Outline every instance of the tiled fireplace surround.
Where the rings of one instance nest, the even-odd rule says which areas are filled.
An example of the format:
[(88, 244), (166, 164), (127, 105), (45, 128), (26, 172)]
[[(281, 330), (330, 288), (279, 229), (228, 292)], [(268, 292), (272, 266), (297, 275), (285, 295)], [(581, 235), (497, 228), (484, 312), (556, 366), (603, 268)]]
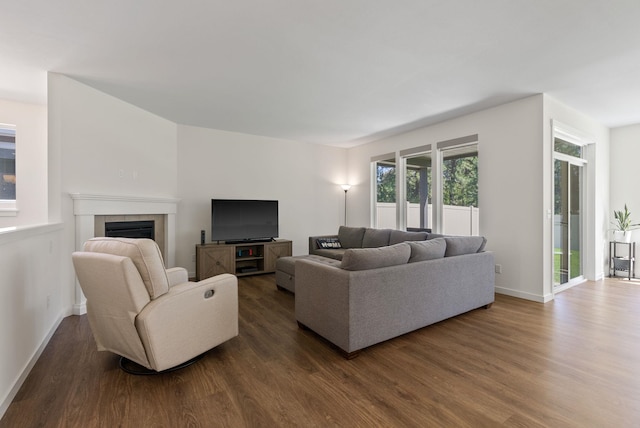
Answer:
[[(175, 263), (175, 223), (178, 199), (103, 195), (72, 193), (73, 207), (75, 219), (75, 251), (81, 250), (85, 241), (96, 236), (104, 236), (104, 224), (109, 221), (148, 220), (155, 220), (155, 227), (156, 241), (161, 249), (166, 267), (173, 267)], [(78, 315), (86, 313), (86, 299), (81, 290), (78, 283), (76, 282), (74, 314)]]

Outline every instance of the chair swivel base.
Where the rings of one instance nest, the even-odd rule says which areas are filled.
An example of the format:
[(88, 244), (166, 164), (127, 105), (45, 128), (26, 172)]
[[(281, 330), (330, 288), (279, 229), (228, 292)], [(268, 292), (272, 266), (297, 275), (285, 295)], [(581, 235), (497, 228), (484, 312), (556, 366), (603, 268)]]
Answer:
[(124, 357), (121, 356), (119, 360), (119, 366), (124, 372), (135, 375), (152, 375), (168, 373), (187, 367), (201, 359), (205, 354), (201, 354), (189, 360), (174, 367), (161, 371), (156, 371), (145, 367)]

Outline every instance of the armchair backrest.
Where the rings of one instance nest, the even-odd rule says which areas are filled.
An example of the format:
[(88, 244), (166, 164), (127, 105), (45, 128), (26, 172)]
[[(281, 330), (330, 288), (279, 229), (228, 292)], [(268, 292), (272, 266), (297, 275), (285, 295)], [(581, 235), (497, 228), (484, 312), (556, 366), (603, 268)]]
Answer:
[(148, 292), (150, 299), (153, 300), (166, 293), (169, 288), (169, 282), (162, 257), (161, 253), (155, 241), (148, 239), (114, 238), (99, 237), (88, 240), (84, 245), (84, 251), (116, 255), (130, 258), (137, 269)]
[(110, 254), (93, 252), (74, 252), (72, 258), (78, 280), (87, 300), (87, 316), (99, 350), (107, 350), (126, 357), (143, 365), (148, 366), (146, 353), (135, 325), (136, 318), (142, 309), (151, 301), (147, 290), (137, 269), (132, 260), (128, 257)]

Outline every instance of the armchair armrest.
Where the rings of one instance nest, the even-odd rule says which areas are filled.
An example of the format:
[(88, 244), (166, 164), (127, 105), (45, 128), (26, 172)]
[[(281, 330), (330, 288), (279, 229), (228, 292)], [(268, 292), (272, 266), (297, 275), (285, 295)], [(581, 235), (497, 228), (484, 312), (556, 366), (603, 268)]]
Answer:
[(166, 294), (150, 302), (139, 314), (136, 319), (136, 326), (145, 348), (149, 360), (158, 367), (158, 371), (173, 367), (189, 358), (197, 356), (227, 340), (238, 335), (238, 311), (237, 278), (229, 274), (223, 274), (197, 282), (188, 282), (172, 286)]
[(176, 285), (188, 282), (188, 273), (186, 269), (181, 267), (176, 267), (172, 268), (166, 269), (166, 273), (168, 278), (170, 288)]

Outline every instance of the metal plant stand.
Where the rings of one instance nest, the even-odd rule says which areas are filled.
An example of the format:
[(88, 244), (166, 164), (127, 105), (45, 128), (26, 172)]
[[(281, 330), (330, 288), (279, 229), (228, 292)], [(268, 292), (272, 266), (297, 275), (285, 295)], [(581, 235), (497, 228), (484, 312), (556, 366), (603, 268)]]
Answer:
[[(628, 242), (609, 241), (609, 254), (610, 258), (609, 271), (609, 277), (615, 277), (617, 272), (625, 272), (627, 273), (626, 277), (630, 280), (635, 277), (635, 242)], [(627, 246), (626, 254), (619, 253), (618, 246)]]

